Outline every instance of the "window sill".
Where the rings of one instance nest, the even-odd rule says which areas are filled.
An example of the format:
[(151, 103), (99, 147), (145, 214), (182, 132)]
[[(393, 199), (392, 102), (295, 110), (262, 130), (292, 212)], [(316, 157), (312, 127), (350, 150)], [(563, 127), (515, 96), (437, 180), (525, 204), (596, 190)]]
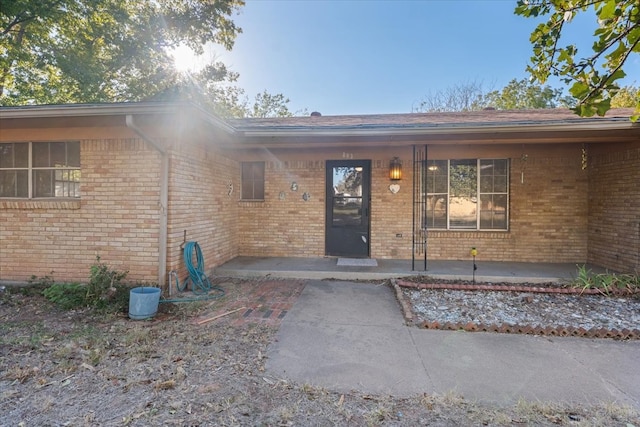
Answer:
[(428, 238), (452, 238), (456, 239), (461, 238), (466, 238), (509, 239), (511, 238), (511, 233), (507, 230), (456, 230), (434, 229), (427, 229)]
[(65, 199), (61, 198), (59, 199), (0, 199), (0, 209), (52, 209), (73, 210), (82, 208), (80, 199)]

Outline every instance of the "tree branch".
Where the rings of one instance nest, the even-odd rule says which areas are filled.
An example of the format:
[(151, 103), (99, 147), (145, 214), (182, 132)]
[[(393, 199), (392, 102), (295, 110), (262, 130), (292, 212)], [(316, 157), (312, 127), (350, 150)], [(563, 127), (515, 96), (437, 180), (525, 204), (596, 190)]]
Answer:
[(581, 105), (584, 100), (588, 99), (599, 91), (602, 91), (609, 81), (614, 74), (619, 70), (620, 70), (628, 57), (633, 51), (634, 48), (640, 44), (640, 39), (630, 46), (630, 47), (627, 51), (618, 65), (611, 72), (606, 79), (601, 80), (599, 84), (590, 91), (580, 102)]
[(18, 14), (11, 23), (8, 24), (7, 28), (3, 30), (0, 34), (0, 35), (4, 36), (11, 32), (13, 27), (22, 23), (35, 19), (35, 16), (29, 16), (22, 19), (20, 14)]

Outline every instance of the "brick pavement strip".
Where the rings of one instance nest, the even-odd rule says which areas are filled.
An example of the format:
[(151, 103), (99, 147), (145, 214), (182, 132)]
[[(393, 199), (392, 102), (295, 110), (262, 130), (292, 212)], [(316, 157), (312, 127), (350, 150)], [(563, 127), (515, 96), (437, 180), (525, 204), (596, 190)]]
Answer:
[(247, 307), (215, 320), (227, 322), (235, 326), (241, 326), (245, 324), (256, 323), (271, 326), (278, 326), (291, 308), (304, 288), (304, 282), (299, 280), (258, 280), (242, 288), (243, 292), (238, 298), (223, 305), (214, 311), (203, 315), (195, 321), (211, 318), (243, 307)]

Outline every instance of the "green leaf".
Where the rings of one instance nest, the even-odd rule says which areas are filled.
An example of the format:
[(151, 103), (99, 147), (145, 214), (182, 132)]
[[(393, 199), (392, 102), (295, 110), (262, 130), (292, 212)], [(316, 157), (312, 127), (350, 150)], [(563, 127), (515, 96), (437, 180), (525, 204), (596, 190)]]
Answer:
[(580, 104), (575, 108), (573, 109), (579, 116), (584, 117), (590, 117), (594, 115), (595, 113), (595, 109), (590, 105), (584, 104)]
[(574, 98), (582, 99), (589, 91), (590, 90), (588, 85), (581, 82), (576, 82), (570, 87), (569, 91)]
[(604, 116), (606, 113), (611, 107), (611, 99), (606, 99), (596, 104), (597, 114), (600, 116)]
[(600, 8), (597, 13), (600, 20), (604, 20), (611, 19), (616, 16), (616, 0), (610, 0), (603, 2)]
[(615, 80), (622, 79), (627, 76), (623, 69), (618, 69), (608, 77), (607, 81), (610, 83), (614, 82)]

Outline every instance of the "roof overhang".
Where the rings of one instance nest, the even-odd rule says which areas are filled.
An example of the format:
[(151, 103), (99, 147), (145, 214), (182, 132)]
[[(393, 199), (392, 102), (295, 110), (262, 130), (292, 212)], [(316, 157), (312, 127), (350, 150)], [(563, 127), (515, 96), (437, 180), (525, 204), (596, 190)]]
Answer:
[(599, 121), (576, 123), (536, 124), (517, 123), (508, 125), (498, 124), (474, 125), (463, 124), (451, 125), (435, 125), (420, 127), (383, 127), (363, 128), (341, 127), (326, 129), (284, 129), (272, 128), (264, 130), (248, 130), (236, 129), (236, 133), (244, 138), (259, 137), (304, 137), (313, 136), (329, 137), (397, 136), (436, 135), (443, 134), (492, 133), (527, 132), (538, 131), (549, 132), (566, 132), (575, 131), (635, 129), (637, 125), (628, 120), (624, 121), (607, 122)]
[(480, 126), (458, 125), (436, 125), (427, 127), (362, 129), (346, 128), (318, 129), (273, 129), (237, 131), (236, 142), (237, 146), (248, 148), (266, 147), (270, 148), (315, 147), (323, 147), (353, 145), (383, 146), (391, 143), (395, 145), (411, 145), (420, 143), (435, 144), (488, 144), (523, 143), (570, 143), (617, 142), (640, 140), (640, 125), (627, 121), (609, 121), (599, 120), (592, 122), (576, 123), (514, 124), (504, 125), (497, 124)]
[(114, 125), (124, 125), (127, 116), (135, 116), (152, 118), (156, 116), (175, 116), (181, 114), (191, 118), (199, 120), (229, 134), (233, 134), (236, 130), (223, 120), (211, 114), (194, 104), (188, 103), (134, 102), (130, 103), (82, 104), (25, 106), (0, 108), (0, 119), (4, 128), (19, 127), (24, 127), (25, 121), (34, 124), (38, 121), (37, 127), (49, 126), (54, 127), (62, 127), (71, 125), (84, 126), (95, 126), (99, 124)]
[(182, 117), (182, 122), (209, 131), (221, 132), (226, 135), (219, 144), (229, 149), (264, 148), (313, 148), (347, 146), (375, 146), (423, 144), (444, 144), (583, 143), (640, 141), (640, 124), (629, 121), (632, 110), (620, 110), (608, 117), (580, 118), (569, 110), (487, 111), (464, 113), (439, 113), (389, 115), (305, 117), (257, 119), (224, 120), (191, 103), (159, 102), (132, 102), (130, 103), (50, 105), (11, 107), (0, 108), (1, 128), (17, 128), (126, 126), (127, 117), (135, 116), (135, 122), (152, 128), (159, 123), (166, 128), (175, 122), (166, 117)]

